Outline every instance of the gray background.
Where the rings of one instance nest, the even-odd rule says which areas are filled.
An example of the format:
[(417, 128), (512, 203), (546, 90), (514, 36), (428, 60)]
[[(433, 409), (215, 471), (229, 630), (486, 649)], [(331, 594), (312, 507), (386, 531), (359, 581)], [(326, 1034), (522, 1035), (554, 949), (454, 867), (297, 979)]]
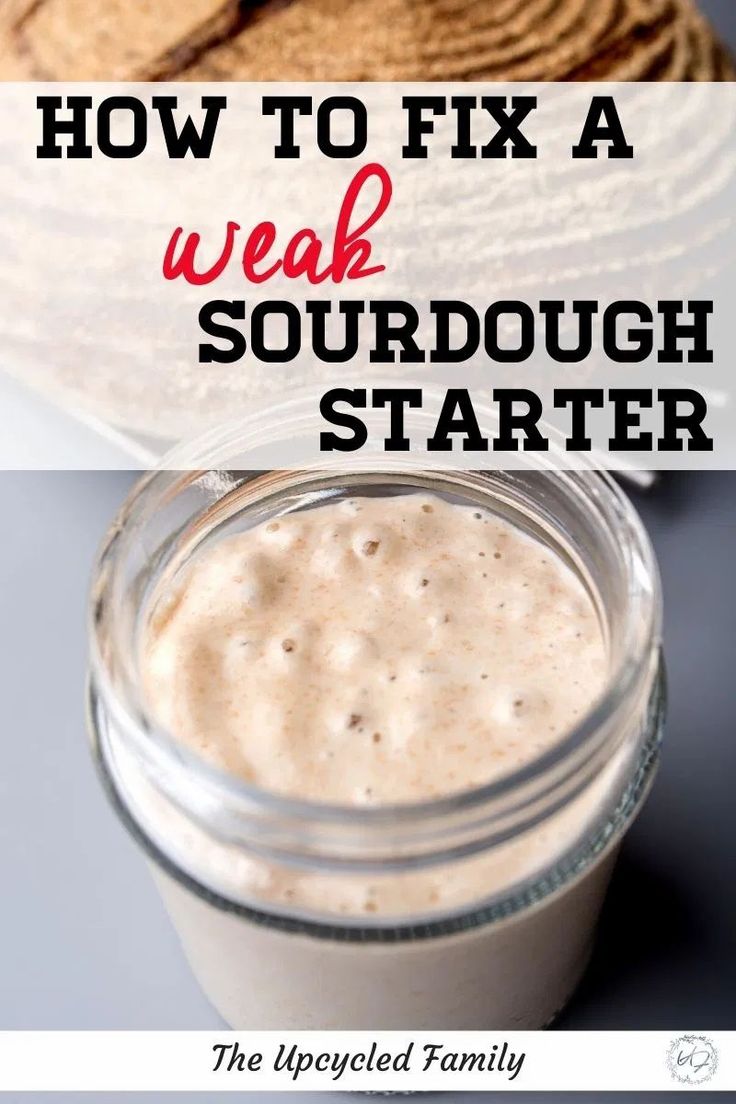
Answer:
[[(0, 692), (5, 720), (3, 770), (0, 779), (0, 867), (3, 883), (0, 923), (0, 1028), (213, 1028), (220, 1024), (190, 975), (140, 855), (105, 803), (87, 753), (82, 710), (86, 647), (84, 613), (90, 563), (102, 532), (133, 479), (121, 473), (7, 473), (0, 475), (0, 505), (7, 523), (0, 551)], [(656, 545), (664, 582), (671, 711), (661, 769), (652, 796), (627, 838), (606, 907), (593, 965), (557, 1028), (736, 1029), (736, 873), (733, 850), (736, 833), (734, 709), (736, 702), (736, 594), (732, 580), (736, 556), (736, 472), (664, 475), (657, 489), (636, 499)]]
[[(0, 474), (0, 507), (6, 524), (0, 551), (0, 699), (5, 719), (3, 766), (0, 782), (0, 1028), (212, 1028), (219, 1022), (189, 975), (173, 933), (138, 854), (104, 803), (86, 753), (82, 707), (85, 660), (84, 604), (90, 564), (98, 539), (131, 482), (120, 474)], [(736, 703), (736, 473), (667, 477), (657, 491), (637, 500), (656, 545), (666, 593), (666, 646), (670, 679), (670, 713), (662, 767), (650, 800), (628, 836), (606, 906), (593, 965), (557, 1028), (736, 1029), (736, 832), (734, 707)], [(702, 5), (736, 46), (736, 0), (705, 0)], [(96, 1096), (97, 1100), (148, 1104), (153, 1094)], [(68, 1104), (86, 1097), (65, 1093), (48, 1098)], [(581, 1104), (606, 1099), (597, 1093), (578, 1095)], [(329, 1098), (314, 1094), (299, 1094), (306, 1104)], [(444, 1094), (459, 1102), (479, 1098), (468, 1094)], [(673, 1094), (647, 1094), (647, 1101), (669, 1100)], [(297, 1100), (289, 1094), (271, 1094), (269, 1101)]]

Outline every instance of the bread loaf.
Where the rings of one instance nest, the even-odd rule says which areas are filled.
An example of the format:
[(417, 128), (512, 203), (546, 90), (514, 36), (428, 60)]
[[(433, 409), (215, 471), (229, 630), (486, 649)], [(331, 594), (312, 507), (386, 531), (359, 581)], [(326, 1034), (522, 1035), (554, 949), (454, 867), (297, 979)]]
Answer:
[(14, 61), (24, 68), (28, 80), (157, 80), (172, 76), (187, 66), (203, 48), (219, 42), (239, 26), (241, 12), (238, 0), (139, 0), (135, 3), (119, 0), (9, 0), (14, 11), (3, 17), (0, 31), (4, 39), (0, 62), (0, 75), (5, 79), (14, 79), (5, 73), (6, 60), (11, 68)]
[(0, 15), (0, 78), (66, 80), (414, 80), (626, 80), (714, 81), (735, 79), (733, 65), (693, 0), (139, 0), (3, 0)]

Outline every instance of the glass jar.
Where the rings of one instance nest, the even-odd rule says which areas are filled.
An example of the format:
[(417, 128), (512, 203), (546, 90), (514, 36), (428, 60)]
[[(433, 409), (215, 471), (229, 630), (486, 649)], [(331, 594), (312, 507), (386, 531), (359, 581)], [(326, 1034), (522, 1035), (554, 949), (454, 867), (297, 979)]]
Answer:
[[(584, 969), (616, 851), (652, 780), (662, 728), (661, 593), (652, 549), (634, 509), (610, 477), (596, 472), (439, 472), (397, 469), (376, 471), (323, 472), (208, 470), (149, 473), (133, 491), (107, 536), (96, 566), (91, 599), (90, 729), (101, 778), (120, 817), (147, 854), (193, 970), (222, 1017), (236, 1029), (525, 1029), (545, 1026), (568, 999)], [(577, 572), (595, 602), (610, 654), (610, 681), (585, 718), (553, 749), (486, 786), (438, 799), (391, 807), (357, 808), (304, 801), (269, 793), (211, 767), (158, 727), (141, 695), (140, 642), (157, 591), (204, 546), (267, 519), (346, 496), (404, 494), (418, 489), (485, 508), (535, 536)], [(429, 880), (439, 891), (426, 895)]]

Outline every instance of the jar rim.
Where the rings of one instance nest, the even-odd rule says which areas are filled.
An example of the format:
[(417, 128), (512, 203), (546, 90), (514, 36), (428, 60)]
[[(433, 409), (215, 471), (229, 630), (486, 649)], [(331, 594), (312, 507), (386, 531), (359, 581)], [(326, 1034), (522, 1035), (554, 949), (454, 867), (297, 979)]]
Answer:
[[(126, 733), (157, 778), (165, 777), (168, 796), (189, 813), (208, 821), (216, 818), (222, 838), (252, 840), (252, 824), (265, 821), (298, 830), (300, 824), (314, 827), (316, 836), (304, 846), (321, 847), (317, 834), (346, 827), (354, 830), (356, 846), (365, 852), (366, 834), (395, 839), (402, 830), (425, 848), (434, 846), (440, 833), (453, 838), (452, 846), (436, 853), (444, 858), (479, 849), (526, 815), (525, 829), (544, 817), (528, 820), (530, 807), (546, 803), (544, 815), (578, 793), (610, 755), (611, 720), (618, 715), (652, 671), (652, 652), (658, 648), (661, 631), (661, 597), (659, 575), (651, 543), (633, 505), (612, 478), (602, 470), (539, 472), (560, 481), (581, 500), (587, 496), (616, 532), (626, 574), (627, 611), (620, 663), (610, 674), (602, 694), (560, 741), (528, 762), (480, 786), (429, 799), (367, 807), (317, 801), (269, 791), (210, 764), (156, 722), (133, 678), (114, 679), (110, 665), (122, 643), (115, 631), (103, 641), (101, 608), (112, 601), (126, 548), (142, 518), (187, 485), (213, 474), (206, 469), (173, 472), (165, 459), (158, 468), (144, 476), (132, 490), (112, 524), (95, 561), (89, 616), (91, 682), (115, 726)], [(471, 473), (436, 469), (427, 474), (457, 490), (458, 481), (483, 489), (482, 478), (509, 476), (516, 473)], [(394, 470), (351, 471), (346, 475), (357, 480), (376, 474), (384, 484), (400, 478), (417, 489), (418, 470), (398, 467)], [(305, 472), (264, 473), (298, 480)], [(307, 471), (308, 479), (325, 475), (325, 469)], [(333, 480), (344, 482), (345, 472), (330, 475)]]

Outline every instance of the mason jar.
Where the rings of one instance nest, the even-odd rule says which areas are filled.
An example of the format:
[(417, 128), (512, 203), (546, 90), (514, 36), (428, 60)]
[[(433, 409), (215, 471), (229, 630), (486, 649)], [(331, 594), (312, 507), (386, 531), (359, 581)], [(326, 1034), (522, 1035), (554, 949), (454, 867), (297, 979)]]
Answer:
[[(663, 720), (660, 583), (650, 542), (634, 509), (614, 481), (601, 472), (479, 472), (408, 470), (322, 471), (158, 470), (141, 479), (110, 529), (96, 564), (91, 594), (89, 714), (93, 747), (101, 779), (118, 815), (147, 856), (192, 970), (221, 1017), (235, 1029), (531, 1029), (547, 1025), (569, 998), (586, 966), (600, 909), (620, 842), (649, 789), (657, 759)], [(595, 604), (609, 655), (609, 681), (584, 718), (551, 749), (486, 785), (431, 800), (379, 807), (339, 806), (264, 791), (203, 761), (158, 724), (142, 691), (141, 642), (158, 594), (201, 551), (222, 538), (280, 515), (359, 495), (404, 495), (419, 491), (488, 510), (541, 541), (579, 576)], [(382, 907), (368, 912), (364, 903), (370, 894)]]

